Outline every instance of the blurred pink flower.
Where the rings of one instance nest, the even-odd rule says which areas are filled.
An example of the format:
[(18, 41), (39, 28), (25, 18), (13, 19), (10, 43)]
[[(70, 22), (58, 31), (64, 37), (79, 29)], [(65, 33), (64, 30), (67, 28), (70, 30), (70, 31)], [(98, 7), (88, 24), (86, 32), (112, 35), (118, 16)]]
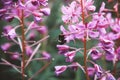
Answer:
[(66, 6), (62, 6), (61, 11), (62, 9), (62, 13), (65, 15), (62, 16), (62, 20), (66, 23), (75, 23), (79, 21), (80, 13), (81, 15), (81, 9), (79, 5), (76, 1), (73, 1), (70, 5), (65, 7)]
[(67, 66), (65, 65), (61, 65), (63, 66), (55, 66), (55, 71), (56, 75), (58, 75), (65, 71), (67, 68)]
[(0, 48), (4, 51), (8, 50), (11, 46), (11, 44), (9, 43), (5, 43), (1, 45)]
[(76, 51), (69, 51), (71, 52), (67, 52), (63, 55), (66, 57), (66, 62), (72, 62), (74, 57), (75, 57)]

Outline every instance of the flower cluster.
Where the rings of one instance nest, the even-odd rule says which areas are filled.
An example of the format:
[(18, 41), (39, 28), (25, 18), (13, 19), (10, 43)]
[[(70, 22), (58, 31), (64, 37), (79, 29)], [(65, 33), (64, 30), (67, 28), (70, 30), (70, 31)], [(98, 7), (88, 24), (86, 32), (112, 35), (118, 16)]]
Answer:
[[(11, 21), (15, 18), (19, 20), (20, 20), (21, 16), (22, 18), (22, 14), (21, 10), (24, 10), (24, 17), (26, 18), (32, 15), (33, 16), (35, 21), (42, 21), (42, 19), (43, 21), (42, 16), (48, 16), (50, 14), (50, 10), (47, 5), (48, 5), (47, 1), (49, 0), (25, 0), (24, 3), (24, 5), (21, 0), (15, 0), (17, 1), (9, 0), (2, 0), (3, 4), (3, 8), (1, 9), (0, 10), (0, 18), (4, 19), (8, 21)], [(43, 7), (44, 8), (39, 8), (39, 7)]]
[[(47, 27), (43, 25), (39, 25), (39, 23), (43, 23), (44, 19), (44, 16), (49, 16), (50, 14), (50, 8), (48, 6), (48, 0), (23, 0), (25, 1), (19, 0), (2, 0), (3, 4), (3, 6), (0, 10), (0, 19), (6, 20), (8, 21), (12, 21), (14, 18), (19, 23), (21, 24), (7, 25), (3, 27), (2, 37), (4, 37), (9, 41), (4, 43), (0, 45), (0, 47), (4, 52), (5, 53), (9, 55), (11, 59), (16, 60), (18, 60), (22, 62), (25, 62), (24, 67), (22, 63), (21, 66), (20, 71), (17, 67), (13, 67), (16, 68), (18, 72), (22, 73), (22, 75), (26, 75), (22, 72), (22, 68), (26, 68), (29, 64), (31, 61), (36, 60), (48, 60), (48, 62), (51, 58), (50, 54), (44, 49), (40, 51), (39, 50), (40, 46), (41, 48), (42, 42), (43, 44), (48, 37), (49, 39), (48, 31)], [(39, 55), (36, 59), (36, 57), (33, 56), (37, 53), (41, 53), (41, 58)], [(12, 48), (19, 47), (16, 50), (16, 51), (10, 48), (14, 47)], [(29, 18), (32, 18), (33, 21), (26, 20)], [(26, 55), (26, 59), (24, 61), (23, 55), (25, 57)], [(23, 31), (21, 32), (17, 31), (20, 29)], [(42, 36), (38, 37), (38, 34)], [(5, 59), (1, 59), (4, 61), (5, 61)], [(24, 54), (24, 55), (22, 54), (23, 52)], [(25, 48), (25, 53), (24, 51)], [(34, 59), (32, 58), (34, 57)], [(7, 64), (6, 62), (5, 64)], [(16, 25), (18, 26), (15, 26)]]
[[(77, 52), (79, 52), (85, 56), (82, 51), (85, 50), (85, 47), (81, 48), (77, 49), (79, 48), (72, 47), (68, 45), (66, 44), (68, 44), (72, 41), (78, 40), (83, 42), (84, 43), (86, 42), (84, 41), (97, 40), (98, 42), (98, 44), (87, 50), (87, 58), (85, 57), (83, 57), (87, 59), (87, 63), (88, 62), (92, 62), (93, 65), (92, 59), (94, 61), (96, 61), (105, 58), (105, 60), (114, 62), (113, 63), (113, 65), (114, 65), (118, 64), (116, 63), (120, 58), (119, 53), (120, 47), (115, 48), (115, 40), (116, 40), (120, 38), (120, 31), (119, 33), (120, 27), (120, 21), (118, 17), (114, 19), (113, 17), (112, 19), (112, 14), (107, 12), (109, 12), (112, 11), (117, 13), (118, 11), (118, 7), (115, 7), (116, 5), (116, 3), (114, 7), (113, 10), (109, 9), (106, 9), (105, 6), (106, 6), (104, 2), (102, 2), (101, 6), (98, 12), (95, 12), (96, 7), (92, 4), (94, 4), (94, 1), (92, 0), (79, 0), (75, 1), (72, 1), (70, 5), (69, 3), (68, 6), (62, 6), (61, 10), (63, 14), (62, 19), (65, 24), (65, 28), (62, 24), (60, 27), (60, 29), (62, 33), (63, 36), (64, 34), (64, 39), (66, 42), (65, 44), (57, 45), (57, 47), (59, 51), (58, 53), (64, 55), (66, 58), (66, 62), (70, 62), (74, 63), (75, 62), (74, 58), (75, 58)], [(99, 67), (97, 63), (94, 63), (94, 67), (88, 67), (86, 72), (84, 73), (87, 74), (87, 72), (89, 76), (94, 76), (94, 79), (97, 80), (97, 79), (102, 80), (116, 80), (112, 74), (108, 71), (102, 70), (103, 69)], [(59, 66), (55, 67), (56, 73), (58, 75), (66, 70), (67, 66), (65, 65), (61, 66)], [(84, 67), (86, 66), (81, 66), (84, 71), (86, 71)], [(91, 60), (88, 60), (89, 58), (89, 56)], [(77, 64), (81, 65), (78, 63), (77, 63)]]

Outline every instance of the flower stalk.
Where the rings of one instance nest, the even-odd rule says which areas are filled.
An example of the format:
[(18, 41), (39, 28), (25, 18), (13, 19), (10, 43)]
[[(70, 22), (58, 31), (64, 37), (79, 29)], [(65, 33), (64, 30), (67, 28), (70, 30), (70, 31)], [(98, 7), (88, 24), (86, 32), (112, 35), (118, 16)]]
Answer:
[[(25, 78), (24, 76), (25, 72), (25, 45), (26, 47), (25, 42), (25, 37), (24, 33), (25, 35), (24, 26), (24, 10), (22, 8), (21, 12), (21, 16), (20, 21), (21, 19), (20, 23), (21, 27), (21, 31), (22, 33), (21, 32), (22, 36), (22, 57), (21, 68), (22, 76), (22, 80), (26, 79)], [(24, 0), (22, 0), (22, 3), (24, 3)]]
[[(87, 39), (86, 41), (87, 37), (87, 34), (85, 30), (85, 32), (84, 35), (85, 33), (84, 39), (83, 43), (84, 41), (84, 69), (86, 73), (86, 79), (89, 80), (90, 80), (89, 77), (87, 69)], [(85, 20), (84, 7), (83, 0), (80, 0), (81, 5), (80, 3), (82, 11), (82, 19), (84, 26), (85, 24)], [(84, 27), (87, 29), (87, 26)]]
[(115, 61), (113, 72), (113, 75), (116, 76), (117, 70), (117, 61)]

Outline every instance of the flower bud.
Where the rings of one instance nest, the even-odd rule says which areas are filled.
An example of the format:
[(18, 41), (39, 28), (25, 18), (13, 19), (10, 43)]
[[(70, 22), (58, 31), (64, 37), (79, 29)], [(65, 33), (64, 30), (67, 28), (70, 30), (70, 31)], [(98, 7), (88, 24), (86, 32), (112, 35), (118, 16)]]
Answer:
[(3, 44), (0, 46), (3, 51), (4, 51), (8, 50), (11, 46), (11, 44), (10, 43), (6, 43), (4, 44)]
[(12, 56), (11, 55), (11, 59), (16, 60), (20, 58), (18, 57), (20, 57), (18, 52), (14, 52)]
[(55, 71), (56, 75), (58, 75), (65, 71), (67, 68), (67, 66), (65, 65), (61, 65), (63, 66), (55, 66)]

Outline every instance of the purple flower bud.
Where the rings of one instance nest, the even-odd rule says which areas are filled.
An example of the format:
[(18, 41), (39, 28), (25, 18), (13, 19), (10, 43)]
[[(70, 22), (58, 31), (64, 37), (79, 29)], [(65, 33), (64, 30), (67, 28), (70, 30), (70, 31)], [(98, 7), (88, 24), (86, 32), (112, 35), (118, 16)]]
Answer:
[(32, 52), (33, 54), (33, 50), (30, 46), (26, 46), (26, 54), (29, 56), (31, 56)]
[(100, 66), (96, 64), (94, 64), (95, 70), (97, 72), (98, 72), (102, 73), (102, 69), (101, 66)]
[(24, 6), (29, 10), (34, 11), (36, 10), (38, 6), (35, 6), (34, 4), (35, 2), (36, 5), (35, 1), (34, 3), (32, 1), (31, 2), (27, 1), (29, 2)]
[(64, 54), (66, 58), (66, 62), (72, 62), (74, 57), (75, 57), (76, 51), (69, 51), (71, 52), (67, 52)]
[(79, 70), (78, 69), (78, 64), (80, 63), (74, 62), (69, 66), (71, 68), (75, 71)]
[(101, 42), (103, 46), (103, 48), (110, 48), (114, 46), (114, 42), (111, 40), (105, 39), (101, 39)]
[(43, 10), (42, 8), (40, 12), (42, 13), (46, 16), (50, 15), (50, 8), (43, 8)]
[(4, 14), (7, 10), (5, 9), (0, 9), (0, 14)]
[(94, 76), (95, 72), (95, 68), (91, 67), (88, 67), (87, 69), (89, 77), (90, 76)]
[(12, 26), (8, 25), (3, 28), (3, 33), (7, 34), (12, 28)]
[(46, 58), (48, 61), (51, 57), (51, 56), (48, 52), (44, 51), (42, 52), (42, 56)]
[(3, 51), (4, 51), (8, 50), (11, 46), (11, 44), (10, 43), (6, 43), (4, 44), (3, 44), (0, 46)]
[(20, 57), (18, 52), (14, 52), (12, 56), (11, 55), (11, 59), (16, 60), (20, 58), (18, 57)]
[(89, 22), (87, 25), (87, 26), (89, 29), (93, 29), (96, 28), (97, 22), (98, 21), (91, 21), (93, 22)]
[(105, 57), (107, 61), (113, 61), (113, 60), (115, 56), (113, 52), (105, 51), (106, 53), (105, 52)]
[(96, 10), (96, 7), (92, 5), (93, 6), (88, 6), (87, 8), (88, 10), (93, 12), (94, 11)]
[(97, 76), (98, 80), (102, 77), (102, 73), (100, 72), (96, 72), (95, 75)]
[(35, 22), (39, 22), (43, 21), (43, 18), (42, 17), (34, 16), (34, 20)]
[[(120, 28), (118, 24), (114, 23), (114, 27), (111, 27), (112, 30), (116, 32), (119, 32), (120, 30)], [(113, 25), (112, 24), (112, 26), (113, 26)]]
[(61, 51), (68, 51), (69, 50), (69, 46), (67, 45), (57, 45), (58, 50)]
[(5, 20), (9, 22), (11, 22), (14, 18), (14, 16), (5, 16)]
[(105, 74), (104, 76), (102, 76), (100, 80), (116, 80), (112, 74), (110, 73)]
[(81, 12), (81, 8), (77, 5), (79, 5), (76, 1), (72, 1), (70, 5), (65, 7), (66, 6), (62, 6), (61, 11), (62, 9), (62, 13), (65, 15), (62, 16), (62, 20), (66, 23), (71, 23), (69, 22), (75, 23), (79, 21), (78, 17), (79, 19)]
[(99, 36), (99, 32), (95, 31), (89, 31), (89, 35), (91, 38), (95, 38)]
[(102, 54), (96, 49), (91, 49), (93, 50), (90, 50), (91, 57), (93, 60), (97, 60), (97, 59), (101, 58)]
[(8, 37), (11, 39), (15, 38), (17, 35), (15, 31), (15, 29), (11, 29), (8, 33)]
[(100, 19), (99, 22), (98, 24), (97, 22), (97, 26), (100, 28), (104, 28), (108, 27), (108, 22), (106, 18), (102, 18), (104, 19)]
[(30, 40), (34, 40), (35, 38), (35, 32), (31, 31), (33, 32), (30, 32), (29, 37)]
[(65, 71), (67, 68), (67, 66), (65, 65), (61, 65), (63, 66), (55, 66), (55, 71), (56, 75), (58, 75)]
[(109, 32), (107, 36), (112, 40), (117, 40), (119, 38), (120, 34), (118, 32), (117, 34), (110, 32), (110, 34)]
[(43, 19), (42, 20), (43, 13), (37, 12), (38, 11), (34, 12), (33, 11), (34, 18), (36, 22), (42, 21)]
[(48, 5), (47, 1), (49, 0), (39, 0), (39, 3), (44, 6), (47, 6)]
[(47, 27), (46, 26), (42, 26), (38, 28), (37, 31), (42, 34), (46, 34), (48, 31)]
[(106, 79), (107, 80), (116, 80), (114, 76), (110, 73), (108, 73)]
[(101, 13), (105, 8), (105, 3), (103, 1), (99, 11)]
[(14, 1), (11, 0), (2, 0), (5, 5), (9, 5)]
[(102, 76), (103, 71), (102, 68), (98, 65), (96, 64), (94, 65), (95, 69), (95, 74), (99, 80)]

